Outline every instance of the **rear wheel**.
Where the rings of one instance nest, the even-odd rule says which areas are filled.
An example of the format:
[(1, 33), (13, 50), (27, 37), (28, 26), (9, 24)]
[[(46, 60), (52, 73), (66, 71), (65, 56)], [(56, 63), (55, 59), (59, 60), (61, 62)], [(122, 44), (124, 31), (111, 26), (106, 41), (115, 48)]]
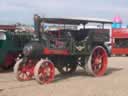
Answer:
[(34, 70), (34, 74), (35, 78), (36, 79), (38, 83), (42, 84), (49, 83), (54, 79), (55, 72), (55, 68), (53, 63), (49, 60), (40, 60), (36, 65)]
[(33, 72), (34, 66), (33, 62), (30, 60), (24, 61), (23, 57), (22, 59), (18, 60), (15, 65), (14, 68), (14, 72), (16, 76), (17, 80), (22, 81), (24, 81), (31, 80), (33, 76)]
[(105, 49), (101, 46), (98, 46), (94, 48), (88, 62), (86, 65), (86, 69), (88, 73), (94, 76), (100, 76), (104, 75), (105, 72), (107, 68), (107, 53)]

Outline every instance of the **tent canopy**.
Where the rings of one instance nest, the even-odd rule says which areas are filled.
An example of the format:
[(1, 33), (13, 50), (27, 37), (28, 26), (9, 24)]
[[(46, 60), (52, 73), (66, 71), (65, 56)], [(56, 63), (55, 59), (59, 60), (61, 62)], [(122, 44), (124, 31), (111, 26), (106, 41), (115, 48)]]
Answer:
[(46, 23), (50, 23), (61, 24), (66, 24), (77, 25), (82, 24), (93, 23), (97, 23), (108, 24), (112, 24), (112, 21), (110, 20), (105, 19), (91, 18), (40, 18), (41, 20), (42, 21)]

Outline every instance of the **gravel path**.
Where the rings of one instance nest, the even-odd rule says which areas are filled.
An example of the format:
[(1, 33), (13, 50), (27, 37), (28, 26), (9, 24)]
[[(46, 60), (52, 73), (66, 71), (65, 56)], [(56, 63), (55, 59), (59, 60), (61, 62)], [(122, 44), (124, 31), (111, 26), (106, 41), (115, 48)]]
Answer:
[(86, 74), (81, 68), (77, 68), (79, 69), (72, 75), (68, 76), (63, 76), (59, 74), (56, 74), (56, 78), (55, 79), (51, 84), (41, 85), (39, 84), (34, 80), (29, 81), (25, 82), (20, 82), (16, 80), (13, 72), (1, 73), (0, 74), (0, 96), (128, 96), (128, 58), (126, 57), (111, 57), (110, 59), (109, 57), (109, 62), (108, 69), (104, 77), (91, 77), (87, 75)]

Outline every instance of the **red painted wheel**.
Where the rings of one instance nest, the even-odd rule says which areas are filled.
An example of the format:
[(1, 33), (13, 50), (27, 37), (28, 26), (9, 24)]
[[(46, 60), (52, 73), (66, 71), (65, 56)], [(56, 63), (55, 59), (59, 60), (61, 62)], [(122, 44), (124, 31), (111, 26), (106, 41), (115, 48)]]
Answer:
[(36, 79), (38, 83), (42, 84), (49, 83), (54, 79), (55, 71), (55, 69), (54, 65), (51, 61), (47, 60), (40, 60), (36, 65), (34, 70), (34, 74), (35, 78)]
[(14, 67), (14, 72), (16, 75), (17, 80), (21, 81), (25, 81), (30, 80), (32, 79), (33, 75), (34, 66), (31, 60), (30, 60), (25, 63), (23, 59), (21, 59), (17, 61)]
[(101, 46), (97, 46), (97, 48), (96, 46), (92, 52), (91, 56), (90, 57), (89, 63), (87, 64), (86, 65), (87, 72), (94, 76), (100, 76), (104, 75), (105, 72), (107, 68), (107, 53), (105, 49)]

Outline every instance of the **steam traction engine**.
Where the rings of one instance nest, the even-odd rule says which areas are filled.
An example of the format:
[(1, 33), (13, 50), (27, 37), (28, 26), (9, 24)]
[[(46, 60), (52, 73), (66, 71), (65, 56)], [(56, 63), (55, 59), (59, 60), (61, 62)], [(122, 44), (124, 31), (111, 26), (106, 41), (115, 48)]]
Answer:
[(15, 64), (15, 59), (22, 50), (24, 46), (25, 42), (26, 43), (33, 39), (34, 34), (29, 32), (15, 32), (16, 26), (14, 25), (15, 26), (11, 25), (0, 25), (0, 31), (1, 29), (0, 34), (0, 69), (7, 69), (11, 67)]
[[(111, 21), (95, 20), (82, 19), (70, 18), (40, 18), (40, 16), (36, 15), (34, 17), (35, 26), (35, 30), (36, 36), (35, 41), (32, 41), (25, 45), (23, 49), (22, 56), (23, 57), (18, 57), (19, 59), (16, 63), (14, 67), (14, 71), (18, 80), (23, 81), (32, 79), (34, 77), (40, 84), (48, 83), (54, 79), (55, 71), (55, 66), (61, 74), (67, 74), (75, 72), (76, 69), (78, 65), (79, 65), (85, 69), (90, 75), (96, 76), (100, 76), (104, 75), (105, 72), (107, 67), (107, 54), (105, 49), (104, 42), (109, 41), (109, 31), (108, 29), (104, 29), (104, 27), (100, 29), (91, 29), (85, 28), (85, 25), (89, 23), (99, 23), (104, 25), (105, 24), (109, 24), (113, 23)], [(84, 28), (79, 30), (66, 28), (66, 25), (80, 25), (80, 23), (84, 25)], [(51, 28), (55, 30), (46, 29), (45, 24), (57, 24), (53, 26), (58, 26), (57, 30), (56, 28)], [(60, 25), (60, 24), (63, 25), (63, 29)]]

